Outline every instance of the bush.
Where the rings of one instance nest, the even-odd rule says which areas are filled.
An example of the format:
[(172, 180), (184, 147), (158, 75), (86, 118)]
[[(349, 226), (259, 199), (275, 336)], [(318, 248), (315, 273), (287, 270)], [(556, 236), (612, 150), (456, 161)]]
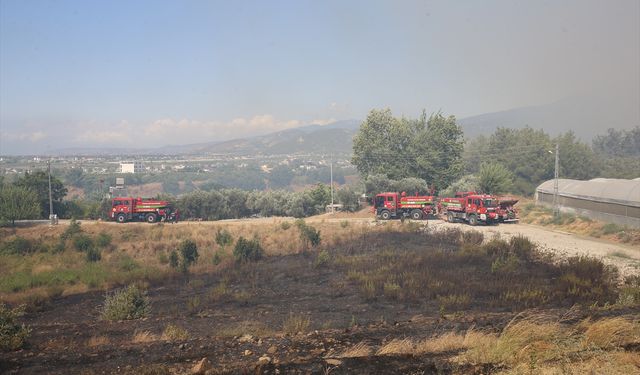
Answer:
[(315, 261), (315, 266), (318, 267), (322, 267), (326, 266), (329, 262), (330, 258), (330, 256), (327, 250), (322, 250), (318, 255)]
[(95, 240), (95, 244), (100, 248), (104, 248), (110, 245), (112, 239), (111, 235), (110, 235), (106, 233), (102, 232), (97, 235), (97, 236)]
[(23, 255), (37, 251), (34, 242), (22, 237), (18, 236), (2, 244), (0, 248), (0, 254), (10, 254)]
[(182, 341), (187, 340), (189, 336), (187, 331), (182, 328), (172, 324), (168, 324), (162, 334), (162, 339), (168, 341)]
[(280, 225), (281, 229), (282, 229), (286, 231), (287, 230), (291, 227), (291, 223), (287, 221), (282, 221)]
[(111, 294), (107, 294), (105, 298), (105, 302), (102, 309), (102, 318), (106, 320), (129, 320), (142, 318), (147, 316), (150, 312), (150, 302), (145, 291), (132, 284), (125, 288), (117, 290)]
[(263, 255), (263, 250), (259, 243), (258, 239), (248, 240), (241, 236), (237, 241), (234, 249), (233, 254), (237, 262), (242, 262), (255, 261), (260, 259)]
[(605, 224), (602, 228), (602, 233), (605, 235), (609, 235), (620, 232), (624, 231), (625, 228), (619, 225), (612, 223), (607, 223), (609, 224)]
[(75, 218), (72, 218), (69, 225), (65, 230), (61, 236), (61, 238), (65, 240), (73, 238), (76, 235), (82, 232), (81, 226), (79, 222), (77, 222)]
[(231, 234), (228, 230), (224, 229), (218, 229), (215, 239), (216, 243), (223, 249), (225, 249), (225, 248), (233, 243), (233, 238)]
[(170, 253), (169, 258), (169, 264), (171, 268), (177, 269), (179, 266), (179, 258), (178, 253), (174, 250)]
[(183, 241), (180, 245), (179, 249), (181, 256), (182, 260), (181, 265), (182, 271), (186, 273), (188, 269), (192, 264), (196, 263), (199, 256), (196, 243), (192, 240), (188, 239)]
[(90, 249), (93, 248), (93, 241), (91, 237), (85, 234), (77, 234), (73, 239), (73, 245), (74, 247), (77, 251), (86, 252)]
[(89, 262), (97, 262), (101, 260), (101, 251), (95, 247), (91, 247), (86, 250), (86, 260)]
[(31, 331), (30, 329), (23, 324), (19, 324), (16, 320), (24, 314), (24, 306), (13, 309), (8, 308), (4, 304), (0, 304), (0, 350), (5, 351), (15, 350), (23, 347)]
[(300, 237), (304, 244), (304, 248), (309, 248), (309, 243), (313, 248), (320, 244), (321, 240), (320, 235), (320, 231), (316, 230), (314, 227), (307, 224), (302, 219), (296, 221), (296, 225), (300, 232)]

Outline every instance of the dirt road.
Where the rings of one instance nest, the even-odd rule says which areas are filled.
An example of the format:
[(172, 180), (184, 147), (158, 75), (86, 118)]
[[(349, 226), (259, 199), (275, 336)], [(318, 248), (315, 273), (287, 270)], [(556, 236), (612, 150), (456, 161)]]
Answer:
[(590, 255), (601, 259), (607, 263), (617, 266), (624, 275), (640, 274), (640, 248), (610, 242), (593, 238), (584, 237), (570, 233), (549, 230), (542, 227), (524, 224), (503, 224), (495, 226), (480, 226), (472, 227), (466, 224), (452, 223), (437, 220), (428, 222), (430, 226), (441, 227), (457, 227), (464, 230), (477, 230), (483, 232), (487, 236), (497, 235), (509, 237), (519, 235), (523, 235), (536, 242), (545, 249), (567, 255)]

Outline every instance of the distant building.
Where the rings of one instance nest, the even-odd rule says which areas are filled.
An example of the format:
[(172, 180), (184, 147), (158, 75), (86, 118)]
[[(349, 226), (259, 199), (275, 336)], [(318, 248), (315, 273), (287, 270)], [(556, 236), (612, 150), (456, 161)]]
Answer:
[(142, 162), (138, 161), (124, 161), (120, 163), (120, 173), (140, 173), (144, 171), (144, 168)]

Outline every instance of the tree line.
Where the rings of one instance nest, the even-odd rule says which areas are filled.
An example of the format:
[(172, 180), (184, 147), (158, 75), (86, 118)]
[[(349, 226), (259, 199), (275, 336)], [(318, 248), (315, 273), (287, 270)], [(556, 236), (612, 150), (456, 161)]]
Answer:
[(356, 166), (364, 182), (364, 188), (369, 197), (383, 191), (399, 191), (427, 193), (436, 193), (442, 196), (452, 195), (457, 191), (474, 190), (492, 194), (507, 193), (531, 195), (539, 184), (554, 177), (555, 145), (559, 145), (559, 174), (561, 178), (586, 180), (598, 177), (613, 178), (640, 178), (640, 126), (629, 130), (609, 130), (607, 134), (596, 137), (590, 145), (581, 141), (570, 131), (553, 137), (542, 130), (535, 130), (529, 127), (518, 129), (499, 128), (492, 134), (465, 140), (461, 129), (454, 116), (445, 116), (439, 112), (427, 117), (424, 111), (418, 119), (395, 117), (389, 109), (380, 110), (374, 109), (369, 114), (354, 138), (352, 163)]

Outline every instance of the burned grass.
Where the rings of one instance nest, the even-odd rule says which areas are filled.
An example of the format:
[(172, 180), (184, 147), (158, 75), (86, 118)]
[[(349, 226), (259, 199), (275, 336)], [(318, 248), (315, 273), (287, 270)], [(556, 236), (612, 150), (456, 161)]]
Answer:
[[(216, 373), (385, 373), (534, 373), (540, 371), (578, 373), (589, 365), (606, 373), (631, 373), (637, 368), (640, 340), (637, 313), (637, 280), (631, 279), (619, 286), (616, 271), (591, 258), (553, 258), (524, 238), (490, 239), (454, 230), (434, 231), (413, 224), (389, 223), (372, 227), (354, 224), (344, 227), (338, 223), (313, 223), (323, 236), (318, 248), (304, 250), (293, 225), (284, 230), (280, 222), (228, 229), (233, 238), (259, 238), (266, 255), (258, 261), (236, 262), (230, 253), (232, 246), (219, 247), (215, 242), (215, 229), (205, 238), (198, 225), (192, 233), (201, 256), (189, 276), (171, 273), (169, 264), (156, 263), (170, 278), (163, 280), (137, 282), (150, 300), (151, 311), (135, 319), (114, 321), (100, 319), (106, 296), (101, 287), (70, 294), (59, 292), (51, 303), (36, 311), (30, 311), (21, 320), (32, 330), (24, 350), (4, 353), (0, 360), (0, 372), (13, 373), (146, 373), (187, 373), (205, 356), (212, 362)], [(129, 269), (143, 268), (159, 259), (154, 251), (145, 256), (116, 248), (101, 261)], [(162, 241), (182, 241), (187, 234), (167, 233), (169, 227), (148, 227)], [(213, 261), (214, 253), (226, 253), (216, 265)], [(152, 238), (144, 232), (130, 234), (138, 238)], [(73, 250), (56, 254), (61, 257), (75, 254)]]

